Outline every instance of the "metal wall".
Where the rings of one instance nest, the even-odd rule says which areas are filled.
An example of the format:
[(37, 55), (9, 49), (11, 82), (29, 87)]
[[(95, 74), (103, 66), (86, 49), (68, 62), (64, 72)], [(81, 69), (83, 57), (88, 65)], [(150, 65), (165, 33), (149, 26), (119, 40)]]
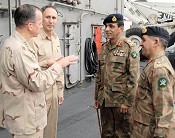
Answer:
[[(62, 2), (58, 0), (56, 2), (49, 0), (51, 1), (45, 0), (13, 0), (0, 0), (1, 5), (0, 6), (0, 35), (4, 35), (0, 38), (0, 43), (2, 38), (3, 40), (10, 35), (9, 34), (14, 31), (15, 27), (13, 20), (13, 18), (10, 19), (9, 15), (10, 15), (10, 17), (13, 12), (8, 11), (9, 7), (14, 11), (17, 6), (21, 4), (26, 4), (26, 3), (35, 5), (41, 8), (42, 7), (48, 4), (52, 3), (52, 5), (56, 6), (59, 12), (60, 12), (59, 21), (56, 27), (56, 31), (60, 39), (62, 50), (62, 54), (66, 56), (72, 54), (78, 55), (80, 59), (79, 63), (76, 65), (68, 67), (70, 68), (65, 68), (66, 83), (66, 87), (69, 88), (84, 80), (86, 75), (89, 74), (85, 71), (84, 62), (84, 52), (85, 42), (86, 38), (90, 37), (93, 41), (93, 35), (92, 24), (93, 26), (98, 25), (96, 26), (102, 25), (103, 20), (108, 14), (117, 12), (122, 13), (123, 11), (123, 0), (81, 0), (82, 2), (83, 3), (76, 6), (73, 6)], [(102, 41), (104, 42), (106, 38), (102, 37)], [(66, 35), (69, 34), (71, 35)]]

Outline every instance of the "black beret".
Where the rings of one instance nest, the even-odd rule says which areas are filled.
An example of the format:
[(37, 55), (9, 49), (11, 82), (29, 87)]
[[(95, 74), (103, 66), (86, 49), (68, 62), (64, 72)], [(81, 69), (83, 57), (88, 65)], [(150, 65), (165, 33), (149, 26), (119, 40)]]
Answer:
[(124, 23), (124, 19), (122, 14), (116, 13), (118, 14), (111, 14), (104, 19), (103, 24), (105, 25), (107, 23)]
[(142, 28), (141, 32), (143, 37), (143, 35), (145, 35), (159, 37), (164, 39), (168, 41), (169, 41), (170, 37), (168, 31), (161, 27), (155, 26), (146, 26), (148, 27)]

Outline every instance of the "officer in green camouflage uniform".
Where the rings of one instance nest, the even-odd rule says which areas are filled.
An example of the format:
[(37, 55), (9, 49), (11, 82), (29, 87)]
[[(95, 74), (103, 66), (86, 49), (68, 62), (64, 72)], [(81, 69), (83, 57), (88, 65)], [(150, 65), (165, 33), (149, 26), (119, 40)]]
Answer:
[(96, 109), (100, 108), (102, 133), (101, 136), (103, 138), (130, 138), (130, 134), (131, 132), (129, 119), (131, 111), (130, 110), (136, 90), (137, 84), (137, 79), (139, 75), (139, 55), (137, 49), (133, 43), (127, 38), (122, 35), (124, 27), (123, 15), (119, 14), (112, 14), (105, 18), (103, 23), (105, 26), (105, 30), (107, 37), (109, 40), (102, 46), (100, 55), (99, 56), (99, 69), (97, 73), (96, 81), (96, 85), (94, 99), (95, 101), (94, 106)]
[(138, 88), (137, 90), (133, 108), (133, 118), (132, 116), (133, 124), (133, 131), (132, 138), (175, 138), (175, 121), (174, 98), (175, 96), (173, 91), (175, 83), (175, 76), (174, 71), (169, 61), (165, 55), (164, 49), (168, 46), (169, 37), (169, 33), (165, 29), (158, 27), (154, 26), (150, 26), (142, 29), (142, 51), (143, 55), (147, 57), (149, 60), (140, 77), (138, 84)]

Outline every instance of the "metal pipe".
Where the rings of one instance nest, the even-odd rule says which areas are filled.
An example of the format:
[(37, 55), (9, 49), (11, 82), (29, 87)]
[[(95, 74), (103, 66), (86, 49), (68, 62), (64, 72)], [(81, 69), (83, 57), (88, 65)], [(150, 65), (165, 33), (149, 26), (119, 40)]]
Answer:
[(88, 13), (82, 13), (80, 17), (80, 24), (79, 22), (80, 26), (80, 82), (82, 82), (81, 71), (82, 67), (81, 69), (81, 61), (82, 63), (81, 59), (82, 60), (81, 56), (82, 50), (81, 52), (82, 42), (82, 20), (84, 16), (90, 14)]
[(22, 5), (21, 4), (21, 0), (18, 0), (18, 6)]
[(12, 33), (12, 11), (11, 4), (11, 0), (8, 0), (8, 7), (9, 21), (9, 37)]
[(116, 8), (115, 9), (117, 14), (118, 10), (118, 5), (117, 0), (116, 1)]
[[(138, 18), (142, 18), (143, 17), (144, 19), (145, 17), (145, 21), (146, 19), (148, 23), (148, 20), (144, 13), (142, 12), (141, 11), (135, 4), (131, 3), (131, 1), (129, 0), (125, 0), (125, 2), (124, 7), (125, 5), (124, 11), (126, 11), (126, 8), (133, 16), (137, 16)], [(141, 17), (139, 16), (143, 16)]]
[(74, 40), (74, 36), (73, 38), (59, 38), (59, 40)]
[(51, 2), (51, 5), (54, 6), (54, 5), (58, 5), (70, 8), (84, 11), (95, 12), (94, 10), (84, 9), (72, 6), (73, 5), (70, 5), (58, 2)]
[(89, 0), (89, 4), (85, 6), (87, 6), (90, 10), (91, 8), (91, 0)]
[(106, 17), (107, 14), (100, 13), (95, 11), (96, 10), (85, 9), (76, 7), (62, 3), (58, 2), (51, 2), (52, 7), (53, 6), (58, 5), (69, 8), (83, 11), (91, 12), (95, 14), (105, 15)]
[(91, 9), (91, 0), (89, 0), (89, 9)]
[(15, 0), (15, 6), (17, 9), (18, 5), (18, 0)]
[(136, 15), (132, 15), (130, 12), (125, 9), (124, 10), (124, 14), (125, 16), (136, 24), (143, 24), (143, 25), (147, 23), (149, 22), (147, 20)]
[(153, 10), (156, 11), (167, 14), (173, 17), (174, 19), (175, 17), (175, 15), (162, 10), (160, 10), (156, 8), (154, 8), (150, 6), (143, 4), (142, 4), (138, 2), (133, 2), (129, 1), (138, 8), (137, 5), (139, 5)]
[[(175, 22), (171, 22), (167, 23), (159, 24), (156, 24), (156, 26), (162, 27), (170, 27), (175, 28)], [(149, 26), (155, 26), (155, 25), (146, 25)]]

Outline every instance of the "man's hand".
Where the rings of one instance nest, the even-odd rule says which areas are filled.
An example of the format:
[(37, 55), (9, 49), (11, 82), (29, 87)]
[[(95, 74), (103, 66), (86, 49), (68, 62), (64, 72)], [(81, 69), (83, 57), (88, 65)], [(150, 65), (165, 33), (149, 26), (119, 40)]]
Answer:
[(64, 57), (62, 56), (52, 59), (47, 60), (47, 66), (49, 67), (57, 61), (58, 61), (62, 58)]
[(70, 56), (64, 57), (57, 61), (56, 62), (62, 66), (63, 67), (64, 67), (68, 66), (72, 64), (76, 64), (79, 58), (78, 56), (72, 55)]
[(99, 105), (97, 101), (95, 101), (94, 104), (94, 108), (97, 109), (99, 108)]
[(64, 100), (64, 98), (62, 97), (58, 97), (58, 103), (59, 105), (63, 104)]
[(125, 113), (129, 112), (128, 111), (128, 106), (127, 106), (123, 104), (122, 104), (120, 108), (120, 112)]

